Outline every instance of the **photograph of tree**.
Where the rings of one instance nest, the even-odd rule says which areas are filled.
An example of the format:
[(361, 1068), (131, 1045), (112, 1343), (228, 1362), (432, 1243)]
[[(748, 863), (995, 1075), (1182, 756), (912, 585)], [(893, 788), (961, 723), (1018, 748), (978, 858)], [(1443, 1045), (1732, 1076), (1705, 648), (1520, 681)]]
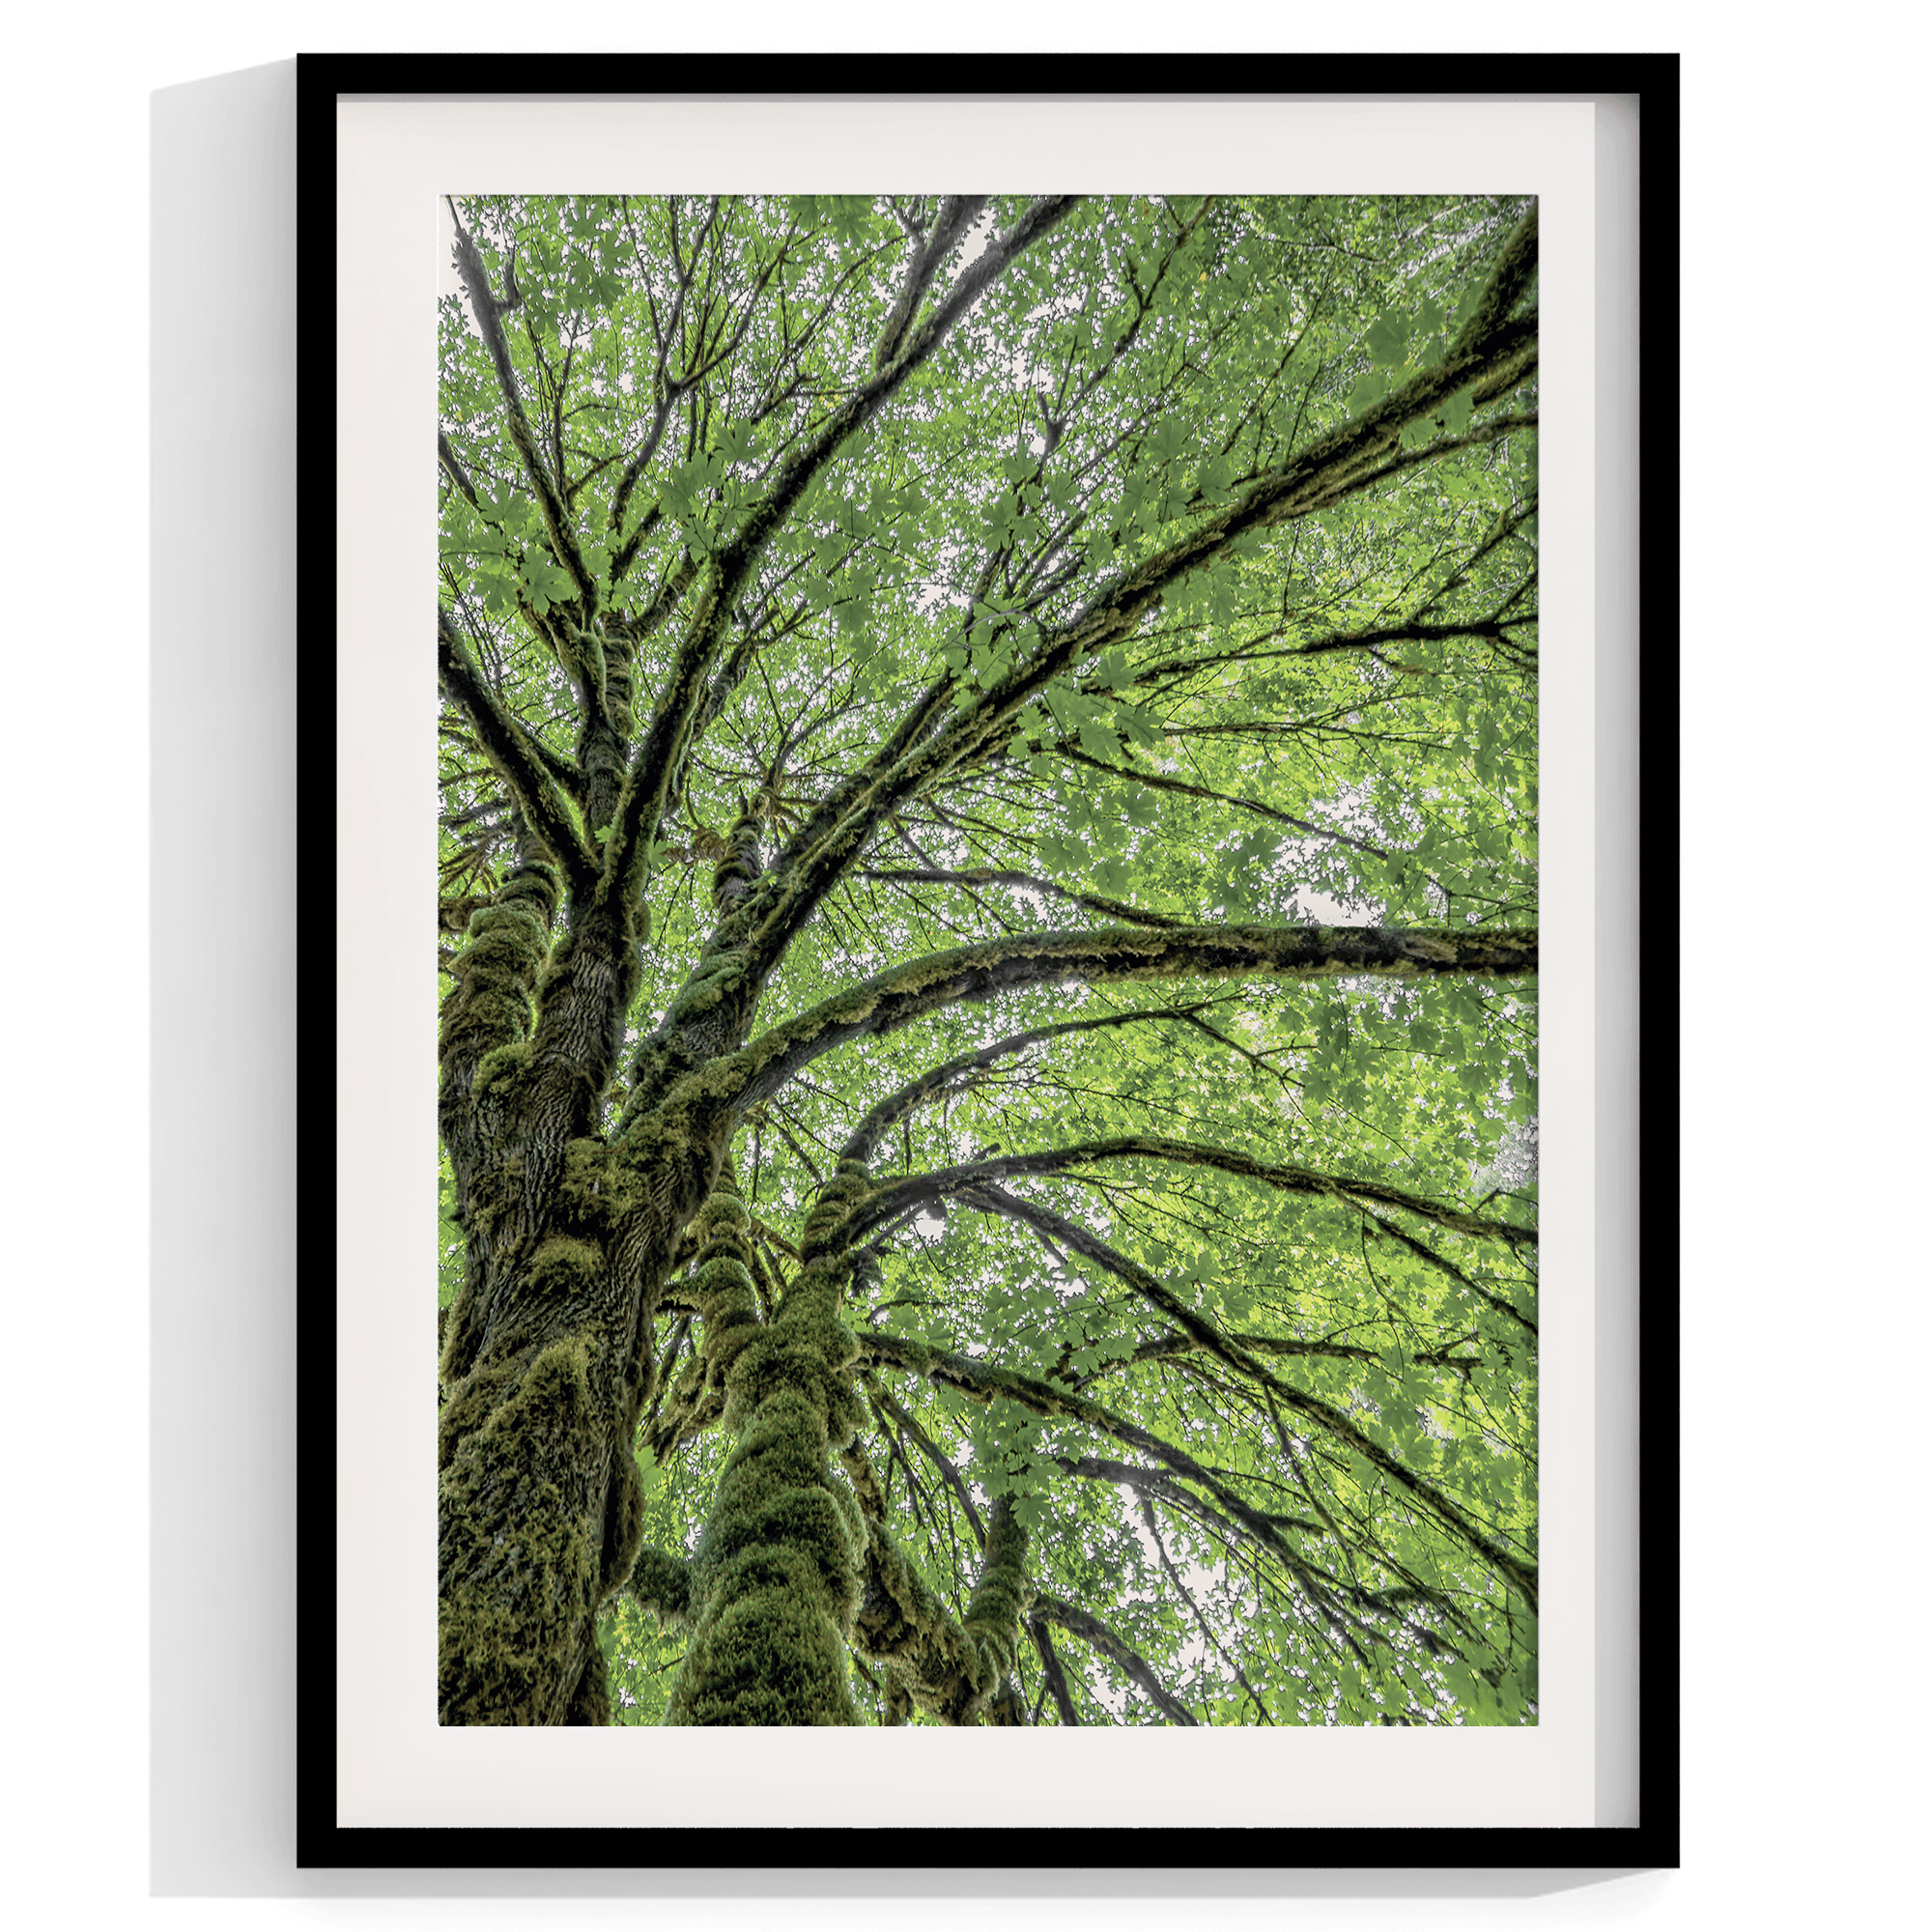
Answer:
[(444, 1724), (1519, 1725), (1537, 1722), (1537, 210), (1528, 196), (455, 196), (440, 211), (454, 267), (440, 304), (440, 1714)]

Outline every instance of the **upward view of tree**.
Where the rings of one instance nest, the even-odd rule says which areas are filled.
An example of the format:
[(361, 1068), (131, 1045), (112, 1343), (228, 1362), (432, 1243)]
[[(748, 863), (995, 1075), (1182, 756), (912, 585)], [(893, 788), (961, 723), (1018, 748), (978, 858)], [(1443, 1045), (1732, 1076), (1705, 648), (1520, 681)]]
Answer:
[(450, 203), (460, 285), (440, 313), (440, 1674), (444, 1723), (1522, 1723), (1536, 1719), (1536, 210), (1521, 198), (462, 198)]

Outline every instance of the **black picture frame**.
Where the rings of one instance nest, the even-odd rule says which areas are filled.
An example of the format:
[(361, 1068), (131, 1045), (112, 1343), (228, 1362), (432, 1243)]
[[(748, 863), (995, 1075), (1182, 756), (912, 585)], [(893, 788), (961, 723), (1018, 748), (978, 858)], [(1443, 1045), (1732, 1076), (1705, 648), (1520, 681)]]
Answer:
[[(345, 1826), (336, 1823), (336, 1337), (332, 1210), (325, 1194), (336, 1139), (326, 1077), (309, 1082), (299, 1126), (304, 1201), (298, 1325), (301, 1385), (298, 1734), (296, 1861), (303, 1868), (462, 1873), (598, 1871), (604, 1890), (676, 1891), (724, 1871), (822, 1891), (842, 1872), (859, 1890), (892, 1876), (899, 1888), (980, 1890), (1045, 1870), (1092, 1881), (1074, 1889), (1145, 1890), (1155, 1874), (1242, 1875), (1242, 1889), (1268, 1890), (1287, 1875), (1355, 1868), (1411, 1873), (1604, 1872), (1678, 1864), (1676, 953), (1677, 300), (1679, 97), (1675, 55), (1447, 55), (1381, 56), (786, 56), (784, 93), (901, 94), (943, 78), (948, 95), (1195, 95), (1283, 93), (1330, 97), (1626, 99), (1638, 113), (1635, 453), (1631, 480), (1639, 508), (1643, 811), (1627, 855), (1641, 858), (1647, 910), (1641, 937), (1640, 1111), (1629, 1138), (1641, 1146), (1642, 1216), (1634, 1232), (1640, 1291), (1634, 1495), (1641, 1719), (1632, 1712), (1638, 1823), (1589, 1828), (1092, 1828), (747, 1831), (733, 1828), (445, 1828)], [(744, 62), (705, 56), (326, 54), (298, 59), (298, 234), (327, 239), (337, 232), (336, 105), (339, 98), (743, 94)], [(335, 717), (336, 251), (325, 239), (298, 250), (301, 705), (310, 724)], [(305, 782), (304, 855), (333, 870), (333, 775), (320, 766)], [(304, 1009), (333, 1010), (326, 949), (303, 954)]]

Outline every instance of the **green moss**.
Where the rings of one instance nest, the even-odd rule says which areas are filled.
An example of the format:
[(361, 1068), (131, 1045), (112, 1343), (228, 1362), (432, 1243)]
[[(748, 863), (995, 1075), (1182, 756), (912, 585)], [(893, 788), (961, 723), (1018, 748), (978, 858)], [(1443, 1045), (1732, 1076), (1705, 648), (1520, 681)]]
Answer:
[(439, 1463), (444, 1464), (459, 1442), (483, 1427), (497, 1405), (516, 1379), (519, 1365), (513, 1360), (497, 1362), (471, 1372), (453, 1390), (439, 1418)]
[(558, 1679), (561, 1661), (582, 1653), (594, 1613), (606, 1524), (586, 1520), (580, 1486), (586, 1444), (598, 1440), (585, 1341), (568, 1336), (528, 1356), (500, 1360), (472, 1375), (444, 1410), (445, 1459), (440, 1481), (440, 1558), (444, 1582), (439, 1639), (442, 1722), (556, 1723), (566, 1720), (580, 1684)]
[(623, 1584), (634, 1570), (642, 1543), (645, 1491), (635, 1456), (623, 1453), (617, 1460), (618, 1464), (609, 1492), (599, 1583), (600, 1598)]
[(570, 1702), (564, 1724), (573, 1727), (590, 1727), (608, 1725), (612, 1721), (611, 1695), (608, 1664), (601, 1647), (594, 1645)]
[(530, 1009), (520, 989), (505, 993), (489, 991), (454, 996), (440, 1028), (439, 1058), (445, 1069), (487, 1056), (493, 1049), (523, 1039), (529, 1030)]
[[(668, 1722), (855, 1722), (845, 1678), (845, 1646), (859, 1615), (867, 1547), (864, 1517), (849, 1485), (832, 1467), (831, 1453), (850, 1440), (861, 1418), (853, 1370), (859, 1344), (839, 1315), (848, 1261), (811, 1261), (788, 1288), (775, 1321), (759, 1324), (753, 1279), (745, 1265), (744, 1210), (731, 1186), (720, 1184), (696, 1222), (709, 1237), (697, 1284), (705, 1295), (707, 1368), (724, 1370), (726, 1427), (739, 1435), (719, 1477), (709, 1520), (692, 1565), (696, 1624)], [(848, 1196), (866, 1191), (861, 1170), (835, 1178)], [(772, 1648), (760, 1659), (746, 1633), (758, 1634)]]
[(528, 1277), (532, 1293), (546, 1298), (580, 1299), (598, 1288), (608, 1268), (602, 1252), (590, 1242), (565, 1236), (554, 1236), (538, 1247), (530, 1263)]
[[(527, 1067), (532, 1047), (527, 1039), (519, 1038), (494, 1048), (478, 1062), (471, 1091), (479, 1097), (495, 1090), (499, 1099), (507, 1100)], [(527, 1019), (527, 1007), (524, 1016)]]
[[(527, 985), (544, 954), (544, 936), (535, 914), (520, 907), (494, 907), (481, 910), (471, 918), (472, 940), (462, 956), (471, 977), (514, 980), (518, 985)], [(476, 922), (489, 921), (478, 930)]]
[(741, 1241), (749, 1236), (751, 1224), (749, 1214), (742, 1201), (735, 1193), (727, 1192), (716, 1186), (693, 1225), (693, 1233), (702, 1248), (729, 1239)]
[(860, 1648), (886, 1672), (889, 1700), (900, 1691), (946, 1724), (975, 1723), (1017, 1662), (1022, 1618), (1033, 1598), (1024, 1572), (1026, 1534), (1004, 1502), (996, 1502), (988, 1520), (986, 1548), (979, 1580), (962, 1620), (955, 1622), (932, 1588), (880, 1522), (868, 1524), (867, 1588), (854, 1634)]
[(750, 1271), (725, 1243), (719, 1241), (705, 1250), (693, 1284), (694, 1289), (708, 1318), (714, 1304), (721, 1309), (734, 1302), (754, 1306), (754, 1284)]
[(468, 1203), (469, 1226), (476, 1233), (490, 1233), (503, 1216), (512, 1210), (523, 1194), (518, 1173), (503, 1163), (493, 1163), (476, 1171), (470, 1178)]
[(519, 946), (532, 956), (540, 952), (546, 942), (546, 923), (540, 911), (530, 901), (512, 899), (482, 907), (470, 916), (468, 929), (473, 939), (496, 933)]
[(683, 1123), (655, 1113), (645, 1117), (611, 1148), (611, 1156), (620, 1180), (639, 1202), (651, 1201), (673, 1212), (695, 1197), (700, 1198), (711, 1185), (717, 1160), (716, 1152)]
[(637, 1554), (627, 1588), (641, 1605), (653, 1611), (664, 1628), (679, 1630), (688, 1626), (692, 1602), (692, 1577), (689, 1563), (655, 1548), (643, 1547)]
[(572, 1227), (600, 1238), (639, 1204), (634, 1178), (625, 1171), (600, 1140), (581, 1137), (568, 1142), (556, 1187), (556, 1198), (562, 1219)]
[(800, 1253), (809, 1259), (837, 1253), (844, 1246), (844, 1234), (855, 1209), (872, 1197), (876, 1191), (863, 1163), (844, 1160), (820, 1189), (815, 1204), (808, 1215), (800, 1236)]
[(747, 1582), (781, 1556), (792, 1588), (807, 1588), (819, 1610), (842, 1634), (857, 1614), (862, 1574), (845, 1520), (834, 1498), (822, 1488), (803, 1486), (767, 1490), (755, 1483), (741, 1486), (741, 1493), (724, 1509), (706, 1536), (712, 1547), (700, 1553), (709, 1570), (704, 1588), (727, 1603), (744, 1594)]
[(816, 1430), (828, 1447), (838, 1446), (831, 1427), (833, 1409), (843, 1406), (838, 1401), (843, 1378), (817, 1350), (776, 1328), (765, 1328), (745, 1342), (736, 1354), (727, 1382), (724, 1426), (728, 1429), (744, 1428), (763, 1405), (789, 1395), (798, 1395), (814, 1417)]
[(780, 1590), (764, 1589), (735, 1604), (695, 1638), (673, 1692), (666, 1722), (677, 1724), (785, 1725), (806, 1724), (846, 1725), (861, 1721), (847, 1690), (844, 1647), (835, 1627), (807, 1602)]
[(591, 1439), (596, 1420), (589, 1386), (587, 1347), (582, 1338), (571, 1336), (553, 1343), (537, 1355), (512, 1396), (494, 1412), (484, 1431), (515, 1441), (526, 1441), (533, 1450)]
[(542, 909), (546, 922), (553, 917), (561, 899), (561, 875), (554, 864), (546, 858), (526, 861), (496, 895), (499, 902), (526, 901)]

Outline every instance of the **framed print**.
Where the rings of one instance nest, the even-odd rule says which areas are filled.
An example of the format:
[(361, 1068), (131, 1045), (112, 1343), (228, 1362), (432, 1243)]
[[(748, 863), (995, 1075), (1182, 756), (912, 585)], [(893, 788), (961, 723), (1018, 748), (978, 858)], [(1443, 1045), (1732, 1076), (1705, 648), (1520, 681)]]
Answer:
[[(1645, 749), (1668, 753), (1673, 630), (1675, 71), (1673, 60), (1057, 61), (794, 60), (786, 92), (736, 95), (707, 60), (576, 62), (309, 57), (298, 63), (300, 205), (300, 251), (303, 705), (336, 733), (306, 837), (333, 841), (334, 1116), (305, 1098), (299, 1858), (304, 1866), (591, 1868), (647, 1891), (685, 1872), (1420, 1869), (1592, 1869), (1675, 1863), (1674, 1314), (1668, 1074), (1646, 1082), (1640, 1332), (1635, 1064), (1668, 1062), (1671, 1014), (1634, 1004), (1636, 518), (1642, 477)], [(1649, 793), (1647, 866), (1668, 865), (1668, 814)]]

